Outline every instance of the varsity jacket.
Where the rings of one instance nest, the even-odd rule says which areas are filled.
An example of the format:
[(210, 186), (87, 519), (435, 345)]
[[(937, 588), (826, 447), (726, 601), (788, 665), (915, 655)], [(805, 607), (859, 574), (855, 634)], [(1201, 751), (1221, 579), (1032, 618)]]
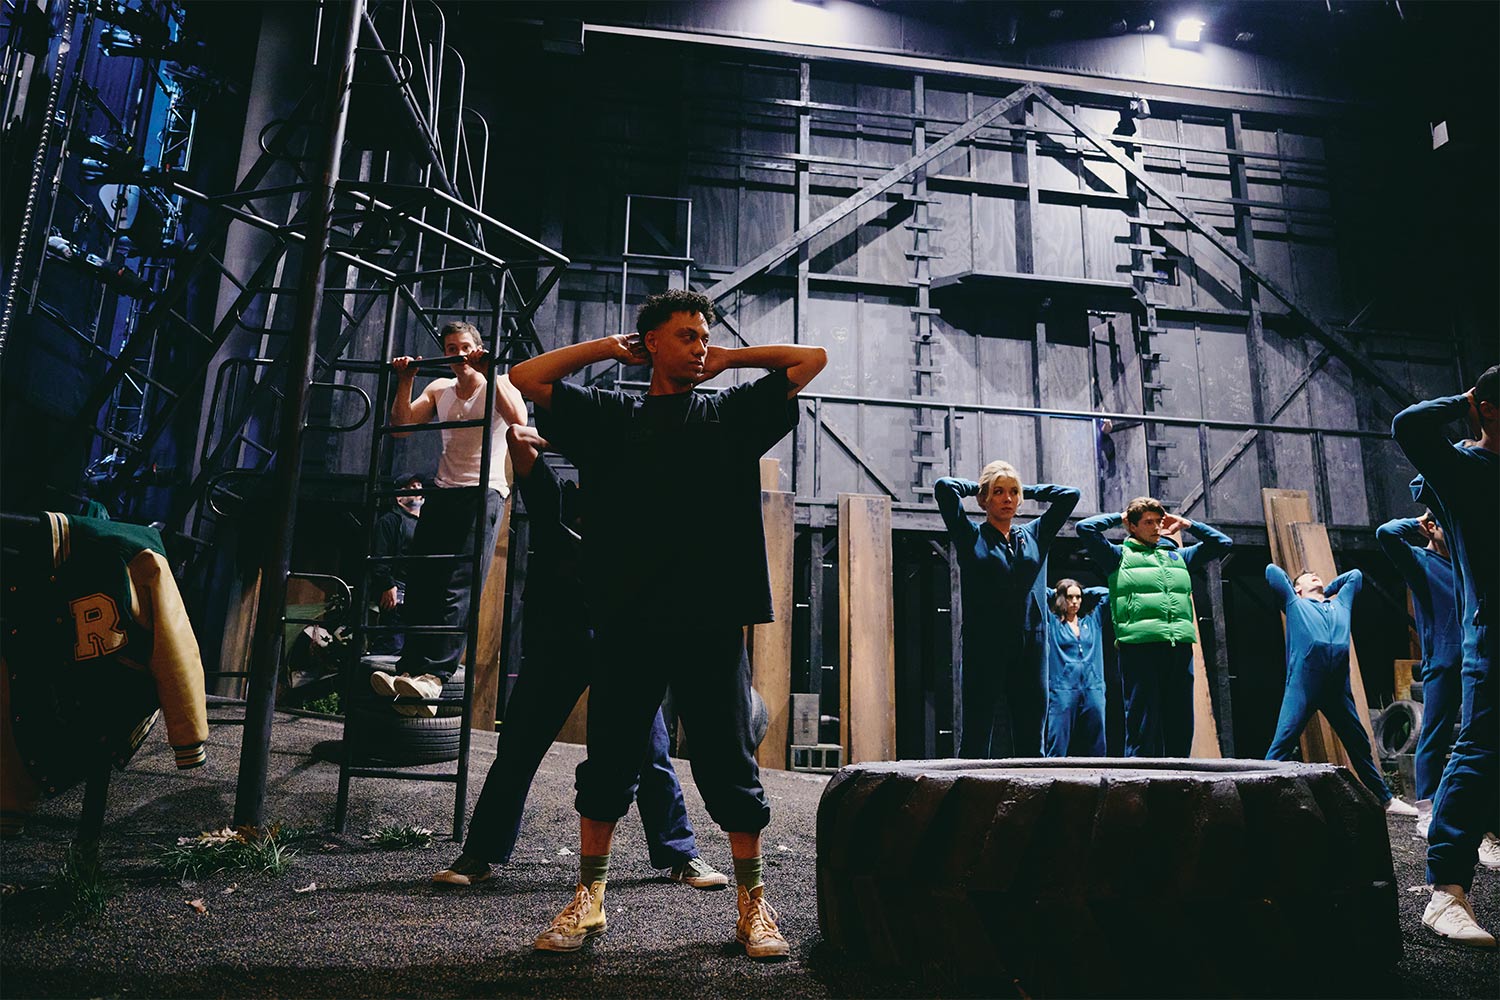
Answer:
[(39, 799), (59, 794), (89, 775), (105, 757), (122, 769), (160, 716), (180, 769), (203, 765), (208, 730), (202, 665), (196, 640), (165, 556), (160, 534), (152, 528), (52, 513), (41, 516), (40, 531), (21, 541), (21, 555), (6, 567), (0, 659), (0, 804), (0, 832), (14, 832)]

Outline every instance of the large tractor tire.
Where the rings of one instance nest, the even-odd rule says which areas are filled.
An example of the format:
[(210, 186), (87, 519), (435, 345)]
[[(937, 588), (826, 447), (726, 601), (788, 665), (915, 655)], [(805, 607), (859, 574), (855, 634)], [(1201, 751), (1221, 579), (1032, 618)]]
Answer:
[(824, 939), (850, 957), (940, 985), (965, 984), (992, 995), (1101, 996), (1371, 995), (1402, 954), (1388, 833), (1381, 807), (1347, 770), (1324, 765), (1232, 760), (1053, 759), (874, 763), (845, 767), (828, 783), (817, 811), (817, 878), (819, 921)]
[(1376, 712), (1372, 718), (1372, 728), (1375, 742), (1382, 760), (1393, 760), (1401, 755), (1414, 753), (1420, 738), (1423, 718), (1423, 704), (1410, 700), (1397, 700), (1384, 709)]

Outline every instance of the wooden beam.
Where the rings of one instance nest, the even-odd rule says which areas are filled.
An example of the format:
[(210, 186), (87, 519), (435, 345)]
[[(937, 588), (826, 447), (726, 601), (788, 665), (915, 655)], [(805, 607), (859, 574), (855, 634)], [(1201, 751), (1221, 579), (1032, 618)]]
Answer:
[(513, 491), (504, 503), (496, 534), (496, 540), (480, 597), (478, 612), (479, 616), (478, 645), (474, 658), (470, 726), (473, 731), (494, 732), (500, 707), (503, 666), (501, 661), (502, 633), (505, 615), (509, 558), (511, 517), (515, 495)]
[(971, 137), (993, 121), (1041, 92), (1035, 85), (1026, 84), (1008, 97), (994, 103), (928, 147), (887, 171), (868, 185), (711, 286), (705, 293), (713, 302), (733, 291), (749, 279), (777, 265), (810, 241), (905, 179), (918, 169), (941, 156), (959, 143)]
[(1313, 311), (1293, 291), (1260, 270), (1246, 254), (1219, 234), (1213, 225), (1188, 208), (1179, 198), (1156, 182), (1149, 173), (1119, 150), (1114, 142), (1081, 122), (1071, 112), (1044, 89), (1039, 89), (1035, 96), (1061, 119), (1123, 169), (1143, 187), (1196, 230), (1218, 249), (1236, 262), (1261, 285), (1286, 304), (1293, 314), (1307, 323), (1318, 338), (1342, 357), (1350, 367), (1383, 389), (1397, 402), (1407, 405), (1415, 401), (1411, 394), (1362, 355), (1351, 341)]
[(893, 560), (889, 497), (839, 494), (839, 543), (840, 737), (847, 763), (892, 760), (896, 758)]
[[(763, 489), (761, 497), (774, 621), (752, 626), (749, 630), (749, 652), (752, 669), (752, 684), (766, 705), (769, 718), (768, 728), (757, 752), (757, 760), (761, 768), (786, 769), (790, 725), (794, 550), (794, 494), (787, 492)], [(766, 473), (768, 462), (775, 466), (775, 460), (762, 459), (762, 473)]]

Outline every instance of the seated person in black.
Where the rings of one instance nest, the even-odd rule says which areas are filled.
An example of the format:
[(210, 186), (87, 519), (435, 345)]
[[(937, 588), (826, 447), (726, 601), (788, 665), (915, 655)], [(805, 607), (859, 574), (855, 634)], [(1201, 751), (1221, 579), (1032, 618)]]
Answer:
[[(371, 553), (379, 559), (371, 563), (370, 578), (374, 608), (378, 613), (377, 624), (384, 626), (399, 626), (402, 622), (408, 566), (403, 558), (410, 551), (424, 498), (421, 494), (404, 494), (397, 497), (395, 506), (378, 517), (374, 526)], [(376, 633), (369, 643), (369, 652), (377, 654), (401, 653), (404, 635), (398, 631)], [(395, 480), (393, 485), (399, 490), (422, 490), (424, 478), (421, 474), (411, 473)]]
[[(508, 863), (519, 836), (525, 802), (538, 767), (580, 697), (589, 686), (596, 653), (579, 572), (580, 523), (555, 474), (538, 452), (548, 446), (534, 427), (512, 424), (506, 432), (516, 487), (522, 499), (529, 528), (530, 557), (527, 561), (521, 634), (524, 664), (506, 705), (497, 752), (472, 815), (462, 854), (447, 868), (433, 876), (434, 882), (467, 886), (491, 877), (490, 862)], [(643, 762), (635, 798), (645, 831), (652, 867), (670, 870), (671, 879), (702, 889), (727, 886), (728, 878), (700, 859), (680, 786), (669, 757), (667, 728), (659, 710), (652, 722), (650, 744)]]
[[(534, 942), (538, 949), (570, 952), (606, 929), (602, 904), (614, 824), (627, 811), (654, 717), (669, 685), (691, 745), (693, 774), (709, 814), (729, 835), (738, 891), (737, 939), (751, 957), (784, 957), (789, 951), (761, 885), (761, 832), (770, 818), (750, 740), (750, 684), (742, 627), (772, 620), (760, 494), (759, 457), (788, 433), (798, 420), (796, 395), (827, 363), (822, 348), (778, 345), (729, 349), (709, 345), (713, 307), (702, 294), (676, 289), (647, 300), (637, 317), (637, 336), (615, 336), (573, 345), (521, 362), (510, 373), (515, 386), (536, 405), (542, 434), (580, 469), (584, 506), (583, 572), (599, 644), (611, 657), (594, 672), (586, 761), (578, 767), (576, 783), (581, 832), (581, 873), (572, 901)], [(653, 366), (647, 394), (585, 388), (560, 381), (589, 365), (611, 360)], [(693, 387), (731, 368), (770, 368), (762, 378), (713, 393), (694, 393)]]

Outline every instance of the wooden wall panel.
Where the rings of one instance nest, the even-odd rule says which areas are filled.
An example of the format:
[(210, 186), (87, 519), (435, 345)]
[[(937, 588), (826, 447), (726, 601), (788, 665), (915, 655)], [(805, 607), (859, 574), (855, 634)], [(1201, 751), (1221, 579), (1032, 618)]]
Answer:
[[(1044, 188), (1072, 191), (1079, 189), (1079, 168), (1078, 141), (1071, 136), (1038, 135), (1035, 183)], [(1035, 125), (1040, 128), (1069, 131), (1069, 127), (1048, 108), (1040, 103), (1033, 103)], [(1066, 105), (1071, 110), (1077, 110), (1071, 105)]]
[[(1016, 167), (1024, 148), (1019, 140), (1012, 140), (997, 132), (996, 142), (976, 144), (973, 148), (974, 177), (981, 181), (995, 183), (1016, 183), (1024, 174), (1024, 169)], [(982, 104), (976, 101), (976, 108), (982, 110), (989, 102)]]
[(731, 267), (736, 260), (738, 223), (738, 185), (731, 179), (718, 180), (701, 175), (685, 189), (685, 196), (691, 198), (693, 207), (692, 246), (695, 259), (701, 266)]
[(842, 494), (838, 498), (839, 526), (839, 603), (840, 735), (848, 763), (894, 759), (896, 754), (893, 571), (889, 497)]
[(1098, 483), (1096, 435), (1096, 422), (1091, 420), (1049, 418), (1044, 423), (1045, 445), (1045, 464), (1036, 477), (1042, 481), (1079, 488), (1082, 494), (1077, 510), (1098, 511)]
[[(1275, 226), (1257, 221), (1255, 225), (1253, 244), (1255, 261), (1259, 271), (1286, 287), (1291, 287), (1293, 282), (1290, 246), (1284, 238), (1275, 234)], [(1267, 313), (1285, 314), (1288, 308), (1278, 299), (1271, 295), (1261, 295), (1262, 310)]]
[(1342, 292), (1343, 283), (1336, 250), (1331, 243), (1318, 241), (1302, 235), (1305, 230), (1299, 230), (1299, 236), (1292, 244), (1292, 258), (1297, 290), (1308, 307), (1320, 315), (1334, 320), (1346, 315)]
[(892, 199), (876, 199), (856, 212), (859, 223), (857, 235), (859, 249), (857, 255), (859, 276), (896, 284), (904, 283), (915, 274), (912, 261), (905, 254), (914, 247), (913, 232), (905, 228), (904, 223), (911, 218), (911, 208), (909, 204)]
[(934, 278), (972, 269), (972, 235), (970, 225), (970, 195), (960, 193), (930, 190), (928, 195), (938, 200), (929, 207), (929, 218), (943, 229), (930, 233), (930, 245), (944, 255), (930, 261), (930, 274)]
[[(789, 492), (762, 490), (762, 515), (765, 532), (774, 622), (751, 626), (749, 649), (752, 668), (752, 684), (765, 702), (769, 719), (767, 731), (757, 751), (757, 761), (762, 768), (786, 769), (790, 718), (793, 599), (794, 496)], [(770, 475), (779, 478), (778, 470), (772, 469)]]
[(972, 200), (973, 252), (973, 269), (977, 271), (1000, 272), (1015, 272), (1017, 268), (1015, 211), (1018, 202), (1010, 198), (986, 195), (975, 195)]
[(749, 187), (742, 189), (739, 206), (738, 255), (737, 264), (749, 260), (777, 243), (795, 230), (794, 198), (792, 192)]
[(1035, 229), (1035, 274), (1075, 277), (1085, 277), (1082, 224), (1079, 207), (1043, 202), (1038, 205)]
[(936, 393), (942, 400), (969, 401), (976, 399), (977, 385), (975, 362), (975, 338), (968, 331), (953, 327), (940, 317), (934, 317), (931, 325), (933, 334), (932, 347), (933, 362), (942, 368), (936, 380)]
[(864, 395), (892, 398), (902, 398), (908, 396), (911, 383), (912, 344), (911, 338), (914, 327), (909, 304), (903, 299), (862, 292), (857, 310), (859, 347), (859, 392)]
[[(827, 433), (823, 431), (819, 446), (819, 468), (820, 486), (817, 496), (824, 498), (831, 498), (842, 492), (877, 492), (876, 487), (857, 461), (833, 440)], [(824, 420), (843, 440), (858, 442), (858, 407), (852, 404), (824, 403), (821, 408)], [(808, 434), (814, 433), (810, 416), (804, 412)]]
[[(1081, 167), (1084, 190), (1107, 191), (1124, 194), (1126, 190), (1126, 176), (1123, 169), (1099, 153), (1090, 151), (1094, 148), (1086, 140), (1079, 144), (1085, 156)], [(1076, 118), (1086, 125), (1106, 135), (1111, 134), (1120, 122), (1118, 112), (1103, 108), (1075, 107)]]
[[(858, 271), (859, 222), (857, 217), (849, 216), (832, 226), (816, 239), (809, 242), (810, 270), (819, 274), (856, 275)], [(844, 193), (837, 194), (814, 192), (810, 199), (810, 215), (815, 218), (832, 208), (848, 196)]]
[(815, 384), (817, 392), (845, 395), (860, 393), (857, 345), (858, 306), (856, 293), (818, 289), (809, 295), (807, 324), (804, 329), (807, 343), (824, 347), (828, 353), (828, 363)]
[(1131, 255), (1126, 245), (1129, 238), (1129, 227), (1126, 215), (1120, 209), (1089, 206), (1082, 206), (1082, 221), (1087, 278), (1112, 281), (1128, 280)]

